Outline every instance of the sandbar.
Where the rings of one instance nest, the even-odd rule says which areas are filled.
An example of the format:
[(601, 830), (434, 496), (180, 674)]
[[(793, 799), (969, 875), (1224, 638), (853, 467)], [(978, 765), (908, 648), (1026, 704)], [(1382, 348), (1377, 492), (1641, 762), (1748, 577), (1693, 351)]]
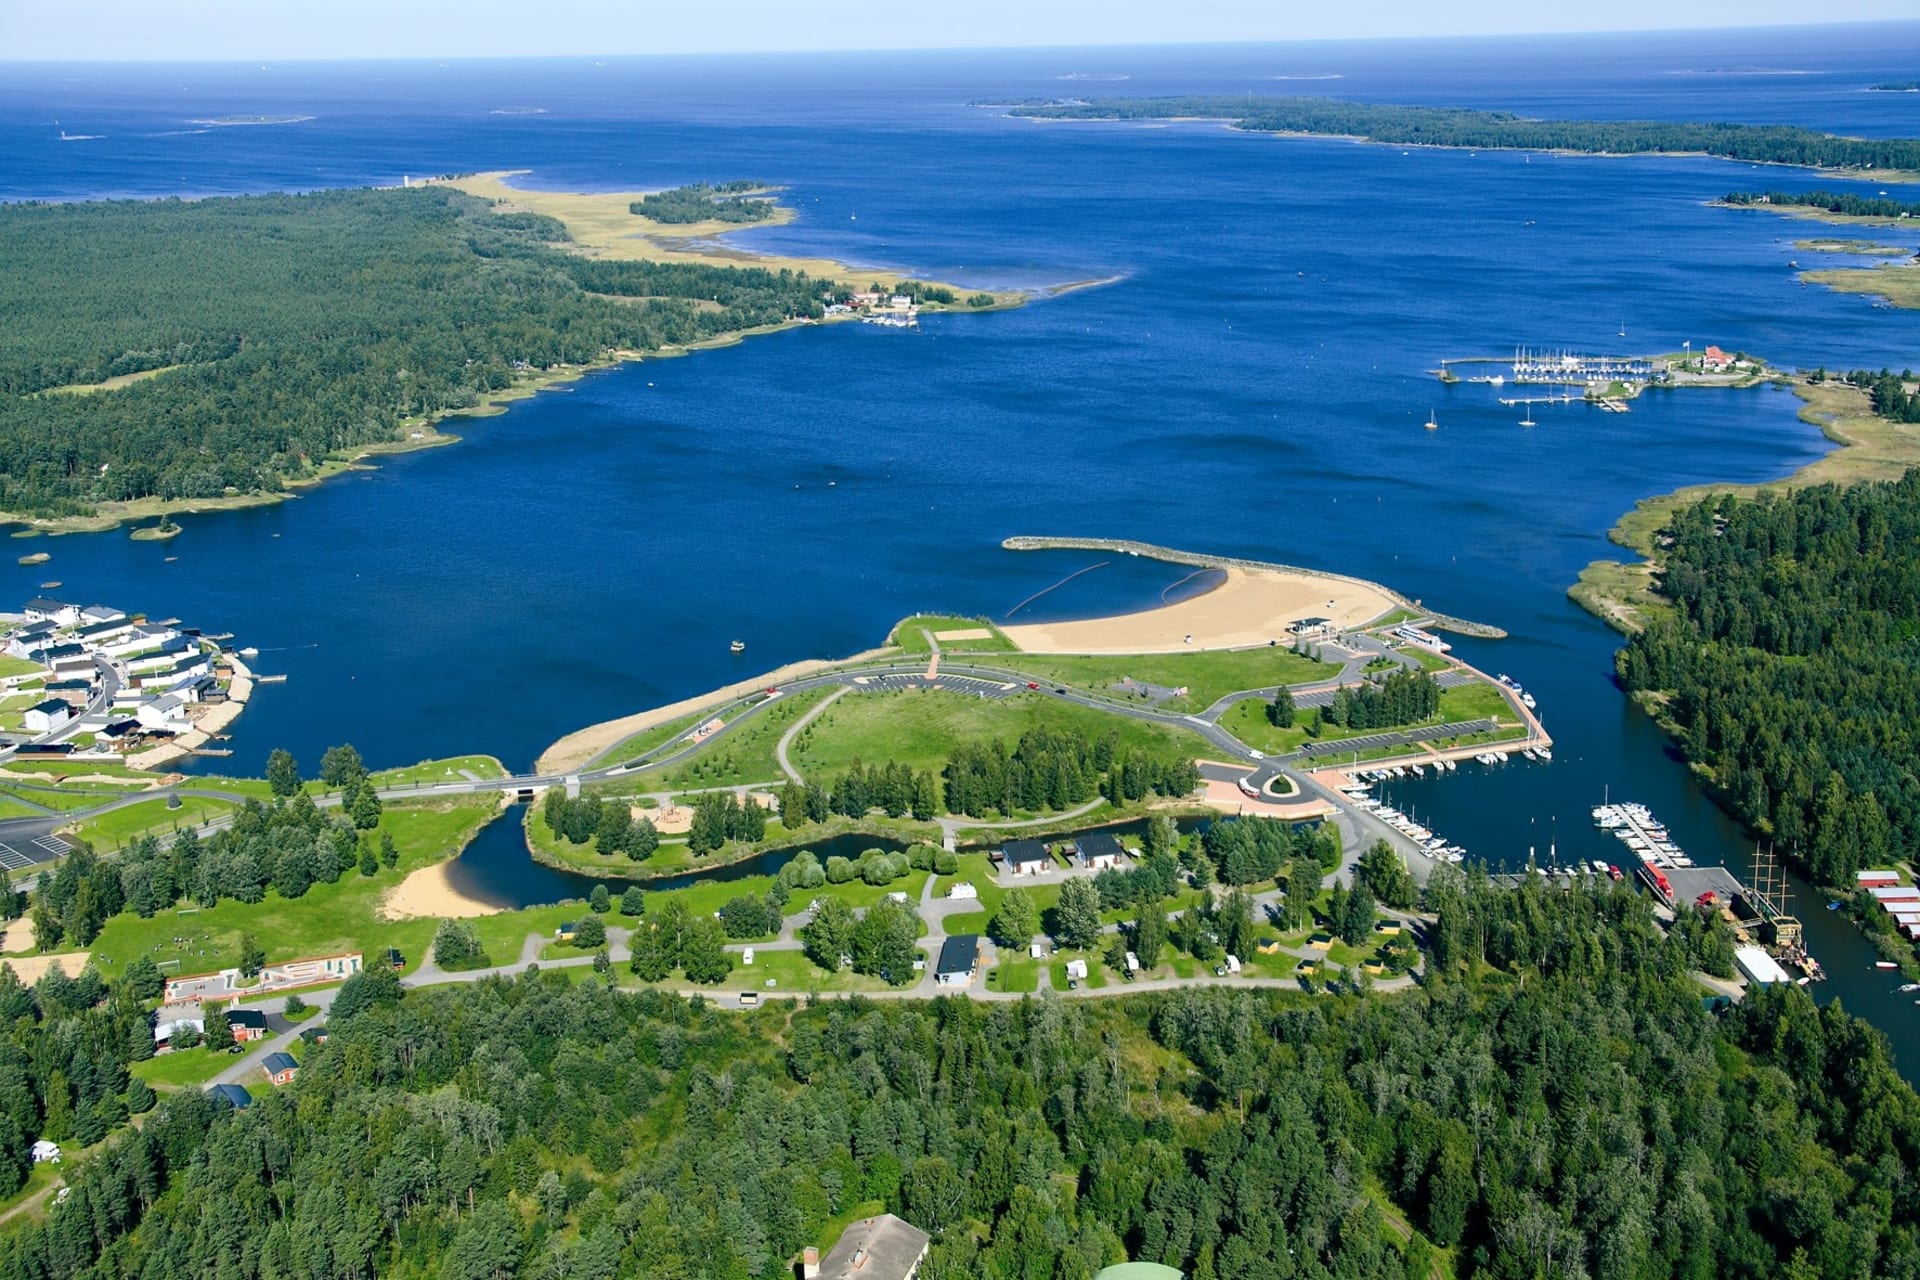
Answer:
[(1362, 626), (1399, 607), (1399, 601), (1385, 589), (1355, 579), (1279, 570), (1256, 570), (1229, 565), (1219, 585), (1200, 595), (1139, 613), (1079, 621), (1001, 626), (1002, 631), (1022, 652), (1058, 654), (1137, 654), (1248, 647), (1291, 641), (1288, 625), (1305, 617), (1327, 618), (1338, 630)]
[(502, 908), (466, 895), (452, 885), (448, 864), (442, 863), (413, 871), (383, 897), (379, 909), (380, 916), (387, 920), (430, 918), (472, 918), (499, 913)]

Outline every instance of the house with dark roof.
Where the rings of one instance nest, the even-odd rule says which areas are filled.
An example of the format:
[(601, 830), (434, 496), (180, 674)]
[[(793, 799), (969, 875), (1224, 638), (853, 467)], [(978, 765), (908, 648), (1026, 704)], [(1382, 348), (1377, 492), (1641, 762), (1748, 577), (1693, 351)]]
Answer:
[(78, 607), (68, 603), (45, 597), (38, 597), (26, 601), (24, 611), (29, 622), (50, 622), (56, 625), (71, 625), (79, 619)]
[(212, 1096), (225, 1099), (236, 1109), (244, 1109), (251, 1105), (252, 1096), (248, 1090), (238, 1084), (223, 1083), (213, 1085), (209, 1091)]
[(64, 725), (71, 717), (71, 709), (68, 703), (62, 699), (54, 698), (46, 700), (27, 709), (23, 715), (24, 728), (30, 732), (45, 733)]
[(801, 1280), (913, 1280), (929, 1249), (929, 1234), (888, 1213), (850, 1223), (824, 1259), (814, 1246), (802, 1251)]
[(1044, 843), (1036, 840), (1017, 840), (1007, 842), (1001, 850), (1004, 867), (1013, 875), (1036, 875), (1054, 868), (1053, 860)]
[(1092, 832), (1077, 837), (1073, 843), (1076, 856), (1084, 866), (1090, 869), (1106, 869), (1116, 867), (1124, 856), (1126, 851), (1117, 836), (1110, 832)]
[(979, 937), (973, 934), (948, 936), (943, 943), (936, 964), (935, 974), (937, 983), (944, 986), (965, 986), (971, 982), (977, 965)]
[(267, 1033), (266, 1015), (258, 1010), (235, 1008), (227, 1012), (227, 1021), (235, 1043), (245, 1043), (264, 1039)]
[(266, 1055), (262, 1062), (262, 1068), (270, 1080), (276, 1087), (288, 1084), (295, 1078), (299, 1068), (297, 1061), (290, 1055), (280, 1050)]

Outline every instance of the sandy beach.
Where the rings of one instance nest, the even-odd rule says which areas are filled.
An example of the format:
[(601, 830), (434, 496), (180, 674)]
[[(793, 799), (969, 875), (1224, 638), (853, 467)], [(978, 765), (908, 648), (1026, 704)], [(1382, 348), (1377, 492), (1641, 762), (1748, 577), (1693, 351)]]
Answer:
[(379, 909), (380, 917), (389, 920), (428, 918), (471, 918), (495, 914), (503, 909), (463, 894), (452, 885), (447, 863), (419, 869), (409, 874), (382, 899)]
[(1398, 604), (1384, 589), (1353, 579), (1231, 566), (1222, 570), (1225, 579), (1211, 591), (1160, 608), (1116, 617), (1062, 623), (1003, 625), (1001, 629), (1021, 650), (1036, 653), (1091, 654), (1133, 654), (1257, 646), (1276, 640), (1289, 644), (1288, 624), (1306, 617), (1325, 617), (1341, 630), (1363, 625), (1391, 611)]
[(882, 656), (887, 650), (868, 650), (834, 662), (808, 659), (695, 697), (583, 728), (559, 740), (545, 751), (536, 763), (536, 772), (549, 775), (571, 772), (635, 734), (751, 693), (836, 666)]

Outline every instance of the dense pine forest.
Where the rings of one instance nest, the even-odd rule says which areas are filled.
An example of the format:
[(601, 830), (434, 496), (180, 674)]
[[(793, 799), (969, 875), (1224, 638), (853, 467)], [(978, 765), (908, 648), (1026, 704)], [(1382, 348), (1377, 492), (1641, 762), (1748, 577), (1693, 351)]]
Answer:
[(1920, 473), (1909, 472), (1901, 481), (1844, 488), (1821, 486), (1751, 501), (1715, 497), (1678, 510), (1667, 531), (1658, 590), (1674, 609), (1630, 640), (1618, 663), (1628, 690), (1653, 696), (1691, 760), (1705, 767), (1731, 807), (1825, 884), (1851, 887), (1857, 869), (1915, 855), (1920, 833)]
[[(1684, 946), (1658, 932), (1644, 898), (1614, 887), (1508, 891), (1447, 871), (1433, 887), (1435, 966), (1427, 987), (1396, 997), (1320, 997), (1261, 990), (1188, 990), (1103, 1000), (771, 1003), (747, 1015), (663, 994), (627, 994), (554, 972), (404, 993), (385, 969), (351, 979), (297, 1081), (237, 1112), (192, 1090), (173, 1094), (68, 1176), (65, 1201), (0, 1235), (0, 1278), (166, 1277), (759, 1278), (782, 1277), (802, 1245), (829, 1242), (848, 1218), (886, 1207), (935, 1234), (924, 1279), (1082, 1277), (1125, 1256), (1164, 1260), (1199, 1280), (1430, 1275), (1446, 1250), (1458, 1276), (1550, 1278), (1919, 1276), (1920, 1108), (1870, 1028), (1793, 990), (1767, 990), (1717, 1017), (1703, 1006)], [(0, 999), (15, 1053), (52, 1058), (27, 991)]]
[(1614, 154), (1699, 153), (1738, 160), (1846, 169), (1920, 169), (1920, 139), (1847, 139), (1792, 126), (1648, 121), (1585, 121), (1532, 119), (1505, 112), (1348, 102), (1324, 98), (1233, 95), (1190, 95), (1146, 98), (1101, 98), (1088, 101), (1029, 100), (979, 105), (1007, 107), (1011, 115), (1050, 119), (1113, 120), (1204, 118), (1229, 120), (1245, 130), (1355, 137), (1379, 143), (1476, 148), (1517, 148)]
[[(0, 510), (50, 515), (84, 511), (96, 502), (145, 498), (196, 499), (277, 489), (335, 452), (401, 437), (409, 420), (474, 404), (527, 370), (595, 361), (613, 349), (647, 350), (819, 312), (822, 282), (783, 270), (589, 260), (564, 251), (565, 228), (544, 216), (494, 213), (488, 203), (441, 187), (200, 200), (0, 205), (0, 441)], [(166, 370), (112, 391), (55, 395), (53, 390)]]
[(740, 180), (716, 186), (700, 183), (649, 194), (629, 205), (631, 212), (659, 223), (688, 224), (711, 220), (742, 224), (766, 221), (774, 215), (777, 206), (772, 200), (743, 198), (746, 193), (766, 190), (764, 184)]

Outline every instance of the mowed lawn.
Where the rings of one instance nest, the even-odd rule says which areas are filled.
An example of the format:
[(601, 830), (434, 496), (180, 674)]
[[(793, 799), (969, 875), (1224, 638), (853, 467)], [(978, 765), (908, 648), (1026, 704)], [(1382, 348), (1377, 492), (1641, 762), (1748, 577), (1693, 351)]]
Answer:
[(1237, 703), (1218, 719), (1221, 727), (1240, 740), (1269, 753), (1293, 752), (1309, 741), (1332, 742), (1378, 733), (1391, 733), (1417, 729), (1424, 725), (1497, 718), (1504, 724), (1518, 724), (1518, 718), (1497, 687), (1480, 681), (1441, 691), (1439, 714), (1417, 724), (1366, 729), (1346, 729), (1324, 724), (1317, 739), (1311, 738), (1303, 726), (1320, 713), (1316, 707), (1296, 710), (1294, 727), (1283, 729), (1272, 725), (1268, 719), (1268, 702), (1255, 698)]
[(1159, 704), (1169, 710), (1184, 712), (1203, 710), (1224, 695), (1243, 690), (1332, 680), (1340, 670), (1339, 664), (1320, 662), (1282, 647), (1262, 647), (1257, 649), (1117, 656), (1043, 656), (1020, 654), (999, 664), (1049, 683), (1115, 696), (1129, 696), (1119, 683), (1126, 679), (1167, 688), (1187, 688), (1188, 695)]
[(627, 791), (682, 788), (698, 789), (784, 780), (775, 755), (778, 742), (788, 729), (834, 691), (828, 687), (784, 695), (761, 707), (746, 722), (720, 732), (688, 758), (670, 767), (651, 768), (620, 778), (619, 787)]
[(159, 796), (120, 808), (80, 823), (77, 829), (77, 837), (90, 843), (97, 852), (108, 852), (122, 848), (142, 835), (151, 833), (165, 840), (180, 830), (197, 827), (236, 810), (237, 806), (230, 802), (209, 797), (183, 796), (177, 808), (169, 808), (167, 797)]
[(377, 908), (382, 896), (412, 870), (438, 862), (458, 851), (496, 810), (491, 801), (481, 804), (394, 804), (383, 813), (379, 829), (392, 833), (401, 855), (397, 866), (369, 878), (350, 868), (336, 883), (316, 885), (299, 899), (287, 899), (272, 891), (257, 905), (225, 900), (211, 908), (174, 907), (145, 919), (126, 911), (109, 921), (91, 948), (103, 976), (110, 981), (137, 954), (164, 964), (167, 975), (213, 971), (238, 964), (242, 935), (251, 934), (272, 962), (358, 950), (370, 956), (389, 946), (401, 948), (412, 968), (422, 958), (436, 926), (434, 919), (388, 922), (378, 919)]
[(1023, 733), (1038, 726), (1084, 734), (1090, 740), (1117, 729), (1122, 750), (1140, 747), (1159, 753), (1196, 758), (1206, 753), (1206, 743), (1195, 734), (1163, 725), (1146, 723), (1061, 701), (1049, 693), (1025, 693), (1003, 698), (986, 699), (937, 690), (909, 690), (894, 692), (858, 692), (839, 699), (801, 732), (789, 753), (806, 777), (828, 783), (857, 759), (870, 766), (895, 761), (915, 769), (940, 771), (960, 743), (1002, 741), (1011, 750)]

